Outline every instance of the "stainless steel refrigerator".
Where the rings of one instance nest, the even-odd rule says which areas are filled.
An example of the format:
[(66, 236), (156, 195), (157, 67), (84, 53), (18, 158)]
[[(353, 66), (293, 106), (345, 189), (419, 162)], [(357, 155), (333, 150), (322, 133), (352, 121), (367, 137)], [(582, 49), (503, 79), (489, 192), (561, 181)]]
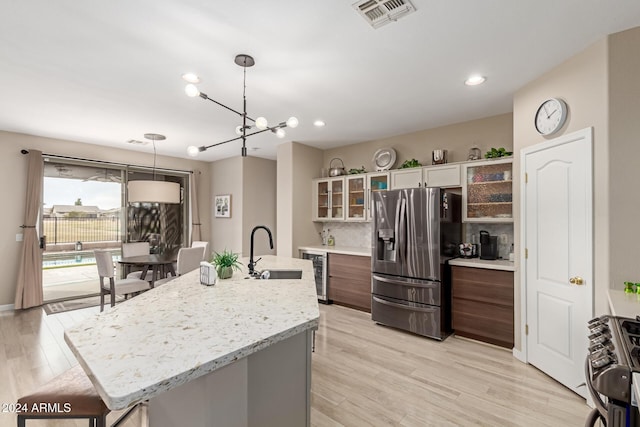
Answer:
[(418, 334), (442, 340), (451, 332), (451, 316), (450, 311), (451, 291), (447, 260), (454, 257), (461, 241), (462, 228), (461, 221), (461, 196), (438, 188), (415, 188), (373, 193), (374, 208), (372, 242), (372, 320), (381, 324), (406, 330)]

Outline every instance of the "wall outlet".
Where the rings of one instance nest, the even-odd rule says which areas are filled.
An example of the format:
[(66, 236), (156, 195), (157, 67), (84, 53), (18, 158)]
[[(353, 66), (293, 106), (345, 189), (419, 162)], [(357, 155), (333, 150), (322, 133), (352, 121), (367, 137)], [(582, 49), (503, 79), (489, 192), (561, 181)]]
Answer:
[(23, 235), (22, 233), (18, 233), (17, 235), (16, 233), (16, 242), (22, 242), (23, 240)]

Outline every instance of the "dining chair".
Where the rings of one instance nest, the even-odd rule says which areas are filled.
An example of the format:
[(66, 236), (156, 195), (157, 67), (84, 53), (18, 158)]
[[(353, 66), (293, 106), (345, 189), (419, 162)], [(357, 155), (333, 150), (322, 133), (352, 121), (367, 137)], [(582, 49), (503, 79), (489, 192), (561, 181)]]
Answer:
[(209, 242), (205, 241), (193, 241), (191, 247), (193, 248), (198, 247), (202, 248), (203, 253), (202, 254), (202, 261), (208, 261), (209, 259), (210, 254), (209, 249)]
[[(144, 255), (149, 255), (150, 251), (150, 242), (132, 242), (130, 243), (123, 243), (121, 253), (123, 258)], [(126, 278), (131, 279), (140, 279), (142, 272), (141, 270), (139, 271), (127, 271)], [(132, 267), (128, 266), (129, 270)]]
[[(151, 289), (149, 283), (145, 280), (130, 278), (118, 280), (116, 282), (115, 273), (111, 250), (95, 250), (94, 252), (100, 280), (100, 311), (104, 311), (104, 295), (111, 295), (111, 307), (115, 306), (115, 295), (124, 295), (126, 299), (130, 295)], [(109, 280), (109, 284), (105, 284), (105, 279)]]
[(181, 248), (178, 253), (177, 258), (177, 266), (176, 270), (177, 276), (165, 278), (155, 281), (154, 288), (169, 282), (177, 277), (199, 268), (202, 257), (202, 247), (193, 247), (191, 248)]

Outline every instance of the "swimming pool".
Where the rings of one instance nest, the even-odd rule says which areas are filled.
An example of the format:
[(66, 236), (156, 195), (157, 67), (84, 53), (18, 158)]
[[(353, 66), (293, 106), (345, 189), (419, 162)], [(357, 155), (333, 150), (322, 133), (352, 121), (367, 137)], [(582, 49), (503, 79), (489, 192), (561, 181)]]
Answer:
[[(43, 260), (42, 265), (43, 269), (51, 268), (68, 267), (87, 265), (94, 265), (96, 262), (93, 252), (68, 252), (64, 253), (47, 254), (43, 255)], [(114, 261), (120, 260), (120, 250), (115, 250), (112, 252)]]

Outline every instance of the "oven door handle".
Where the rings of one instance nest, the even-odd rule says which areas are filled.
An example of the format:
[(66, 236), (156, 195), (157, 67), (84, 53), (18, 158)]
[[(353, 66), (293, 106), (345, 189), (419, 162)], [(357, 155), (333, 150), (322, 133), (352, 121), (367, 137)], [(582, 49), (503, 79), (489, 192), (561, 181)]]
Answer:
[(397, 284), (397, 285), (410, 287), (431, 288), (435, 288), (439, 286), (439, 282), (430, 282), (424, 283), (406, 282), (387, 278), (376, 275), (373, 275), (373, 279), (377, 281), (393, 284)]
[(437, 311), (437, 308), (425, 308), (412, 306), (396, 303), (390, 302), (379, 298), (373, 295), (373, 300), (378, 303), (396, 308), (407, 310), (423, 312), (428, 313), (432, 313)]
[(605, 404), (599, 394), (594, 388), (591, 382), (591, 378), (590, 363), (591, 359), (588, 354), (585, 361), (585, 383), (594, 401), (594, 405), (604, 419), (607, 419), (607, 415), (608, 411)]

